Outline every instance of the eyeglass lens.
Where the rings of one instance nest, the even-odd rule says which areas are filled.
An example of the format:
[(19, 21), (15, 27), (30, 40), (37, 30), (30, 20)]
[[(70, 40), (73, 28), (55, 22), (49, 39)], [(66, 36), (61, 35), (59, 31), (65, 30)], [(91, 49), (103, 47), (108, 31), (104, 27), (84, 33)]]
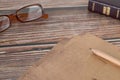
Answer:
[(0, 16), (0, 32), (6, 30), (9, 26), (10, 28), (10, 21), (8, 17), (6, 16)]
[(36, 5), (32, 6), (30, 6), (20, 9), (17, 13), (17, 17), (22, 21), (29, 21), (37, 19), (41, 17), (42, 15), (42, 8), (40, 6)]

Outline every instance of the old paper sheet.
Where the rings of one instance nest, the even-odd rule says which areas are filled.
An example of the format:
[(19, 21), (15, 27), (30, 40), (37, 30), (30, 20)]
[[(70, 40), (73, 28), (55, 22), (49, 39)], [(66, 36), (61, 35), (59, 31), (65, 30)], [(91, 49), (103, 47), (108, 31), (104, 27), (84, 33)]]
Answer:
[(87, 34), (83, 36), (76, 36), (70, 40), (65, 41), (65, 43), (63, 40), (63, 44), (59, 44), (59, 46), (57, 46), (55, 50), (55, 47), (51, 54), (45, 57), (37, 63), (37, 66), (33, 66), (30, 70), (27, 71), (25, 75), (20, 78), (19, 80), (119, 80), (120, 78), (120, 67), (118, 67), (110, 63), (109, 62), (94, 55), (93, 54), (90, 49), (91, 48), (98, 49), (105, 52), (118, 59), (120, 59), (120, 51), (118, 47), (111, 45), (113, 44), (108, 43), (105, 41), (92, 35), (88, 34)]

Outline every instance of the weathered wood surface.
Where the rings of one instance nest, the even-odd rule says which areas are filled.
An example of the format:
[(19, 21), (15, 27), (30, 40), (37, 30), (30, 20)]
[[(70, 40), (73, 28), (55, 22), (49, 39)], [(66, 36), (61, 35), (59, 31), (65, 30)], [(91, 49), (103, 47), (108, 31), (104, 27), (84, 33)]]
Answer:
[[(119, 47), (120, 47), (120, 24), (119, 20), (114, 19), (97, 14), (89, 12), (87, 9), (87, 0), (73, 0), (73, 2), (68, 2), (71, 0), (59, 0), (61, 1), (53, 0), (48, 0), (41, 2), (40, 0), (37, 2), (43, 3), (44, 7), (48, 7), (44, 11), (49, 14), (49, 19), (40, 21), (41, 20), (33, 21), (35, 22), (23, 23), (17, 23), (13, 24), (11, 28), (10, 28), (6, 31), (2, 33), (0, 33), (0, 80), (16, 80), (20, 75), (26, 71), (28, 67), (32, 65), (32, 64), (50, 51), (52, 47), (56, 45), (61, 39), (73, 37), (71, 36), (76, 35), (80, 35), (88, 32), (92, 34), (94, 34), (110, 42)], [(23, 0), (26, 2), (22, 2), (22, 0), (17, 1), (15, 0), (11, 0), (9, 4), (7, 0), (0, 0), (0, 10), (4, 9), (4, 10), (16, 8), (16, 4), (20, 5), (24, 3), (25, 4), (32, 3), (30, 2), (35, 0), (28, 1), (30, 0)], [(2, 14), (7, 11), (0, 11), (0, 14)], [(78, 7), (74, 7), (79, 5), (77, 4), (82, 4)], [(64, 7), (62, 8), (57, 8), (58, 7)], [(66, 7), (64, 6), (70, 6), (68, 7), (64, 8)], [(52, 7), (56, 7), (56, 8), (52, 8)], [(6, 12), (10, 12), (12, 11), (8, 11)]]
[(43, 7), (47, 8), (60, 7), (64, 7), (68, 6), (66, 7), (70, 6), (74, 6), (87, 5), (88, 1), (89, 0), (9, 0), (11, 1), (7, 0), (0, 0), (0, 10), (9, 9), (16, 9), (21, 7), (25, 5), (25, 6), (30, 4), (39, 3), (43, 5)]

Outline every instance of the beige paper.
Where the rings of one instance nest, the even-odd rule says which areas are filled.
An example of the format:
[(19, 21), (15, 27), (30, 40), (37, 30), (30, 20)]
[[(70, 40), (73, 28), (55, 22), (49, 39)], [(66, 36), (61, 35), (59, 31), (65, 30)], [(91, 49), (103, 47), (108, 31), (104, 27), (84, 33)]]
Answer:
[(72, 39), (68, 41), (67, 42), (64, 46), (62, 45), (58, 46), (58, 51), (57, 49), (52, 51), (51, 55), (49, 55), (45, 57), (41, 60), (39, 62), (37, 66), (33, 66), (26, 74), (19, 79), (20, 80), (119, 80), (120, 78), (120, 67), (118, 67), (110, 63), (109, 62), (94, 55), (93, 54), (89, 48), (92, 48), (97, 49), (103, 51), (108, 54), (109, 54), (114, 57), (118, 59), (120, 59), (120, 53), (119, 48), (116, 47), (111, 44), (106, 42), (107, 41), (101, 40), (101, 39), (91, 35), (87, 34), (88, 35), (81, 36), (77, 36)]

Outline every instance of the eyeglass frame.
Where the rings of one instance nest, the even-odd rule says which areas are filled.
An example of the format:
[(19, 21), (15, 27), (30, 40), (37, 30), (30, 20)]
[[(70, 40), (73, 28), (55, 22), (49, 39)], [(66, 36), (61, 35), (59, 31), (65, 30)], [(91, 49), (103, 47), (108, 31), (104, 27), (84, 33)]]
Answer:
[[(44, 10), (41, 4), (30, 4), (32, 5), (28, 5), (21, 8), (15, 11), (16, 12), (8, 15), (0, 15), (0, 17), (3, 16), (7, 16), (5, 17), (9, 18), (9, 23), (10, 21), (9, 26), (9, 27), (2, 31), (0, 31), (0, 33), (6, 30), (11, 27), (13, 21), (14, 23), (19, 21), (19, 22), (23, 23), (35, 21), (42, 18), (47, 19), (48, 18), (48, 14), (45, 14)], [(33, 6), (36, 5), (40, 7), (42, 11), (42, 16), (33, 20), (25, 21), (20, 20), (17, 14), (19, 11), (30, 6)]]

